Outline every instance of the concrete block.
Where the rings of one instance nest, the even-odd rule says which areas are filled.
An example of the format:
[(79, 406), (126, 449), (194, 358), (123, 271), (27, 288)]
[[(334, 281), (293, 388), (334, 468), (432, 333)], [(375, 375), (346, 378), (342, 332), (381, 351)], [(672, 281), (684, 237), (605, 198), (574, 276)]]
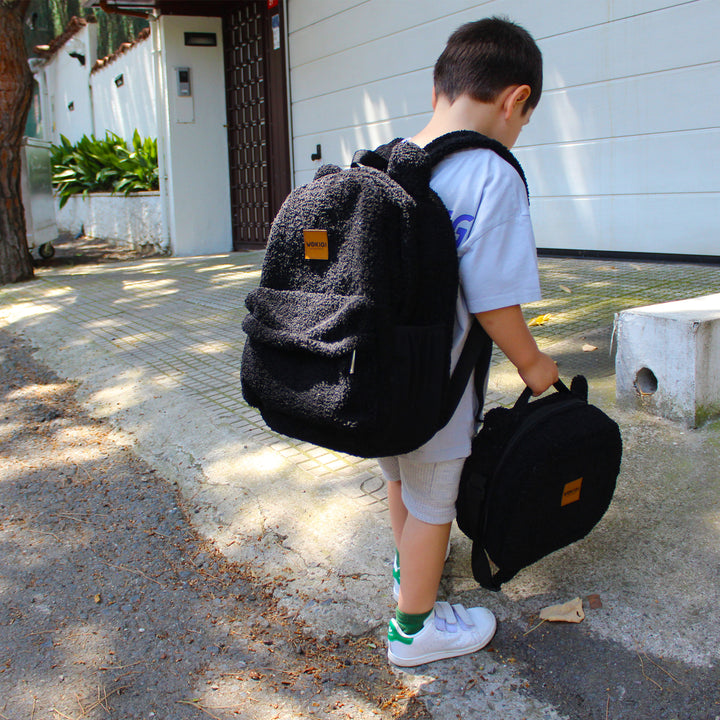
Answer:
[(616, 396), (619, 404), (638, 407), (660, 416), (681, 422), (690, 427), (697, 427), (709, 419), (720, 415), (720, 293), (702, 297), (642, 307), (624, 311), (616, 315), (617, 354), (616, 359)]

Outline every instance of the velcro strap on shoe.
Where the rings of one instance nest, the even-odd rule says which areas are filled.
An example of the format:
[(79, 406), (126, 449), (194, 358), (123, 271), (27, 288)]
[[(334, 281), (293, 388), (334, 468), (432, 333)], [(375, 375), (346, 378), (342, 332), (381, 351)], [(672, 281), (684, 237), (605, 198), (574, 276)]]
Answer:
[(454, 633), (458, 632), (457, 618), (456, 617), (452, 607), (448, 602), (441, 601), (435, 603), (434, 609), (435, 613), (435, 624), (438, 630), (446, 632)]
[(466, 608), (461, 604), (456, 604), (452, 605), (448, 602), (440, 601), (434, 605), (435, 617), (435, 626), (441, 631), (452, 633), (456, 633), (462, 630), (466, 631), (472, 628), (475, 624)]
[(452, 608), (460, 626), (463, 630), (467, 630), (474, 626), (474, 623), (467, 609), (462, 604), (454, 604)]

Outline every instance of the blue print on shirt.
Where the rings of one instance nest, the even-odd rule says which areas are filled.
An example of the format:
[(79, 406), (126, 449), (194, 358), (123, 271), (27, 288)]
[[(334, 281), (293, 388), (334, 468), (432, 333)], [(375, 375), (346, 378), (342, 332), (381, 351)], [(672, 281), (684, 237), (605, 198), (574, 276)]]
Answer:
[(459, 246), (465, 237), (475, 218), (471, 215), (463, 214), (454, 219), (452, 222), (456, 238), (456, 247), (460, 247)]

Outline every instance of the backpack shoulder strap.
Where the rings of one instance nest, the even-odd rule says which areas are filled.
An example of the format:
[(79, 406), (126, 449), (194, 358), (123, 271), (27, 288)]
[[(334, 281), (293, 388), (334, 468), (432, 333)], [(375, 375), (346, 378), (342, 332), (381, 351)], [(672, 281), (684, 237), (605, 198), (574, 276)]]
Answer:
[(476, 132), (467, 130), (448, 133), (437, 138), (424, 147), (430, 158), (431, 166), (435, 165), (450, 154), (467, 149), (490, 149), (515, 168), (522, 180), (529, 198), (527, 181), (523, 170), (519, 162), (515, 157), (503, 144), (498, 141)]
[[(444, 427), (453, 415), (463, 395), (471, 374), (475, 371), (475, 390), (479, 403), (479, 413), (482, 412), (485, 378), (489, 368), (493, 344), (489, 336), (474, 318), (469, 333), (451, 377), (442, 412), (442, 421), (440, 426)], [(479, 148), (491, 149), (513, 166), (518, 171), (527, 191), (527, 185), (524, 173), (518, 161), (506, 147), (499, 142), (474, 131), (458, 131), (441, 136), (424, 148), (429, 157), (431, 167), (450, 154), (464, 149)], [(353, 155), (352, 167), (360, 165), (386, 171), (388, 166), (390, 156), (397, 145), (403, 142), (403, 138), (397, 138), (373, 150), (359, 150)]]
[(484, 401), (485, 379), (489, 369), (493, 345), (492, 341), (475, 317), (471, 322), (471, 326), (460, 355), (451, 376), (442, 417), (442, 428), (450, 421), (464, 393), (472, 372), (475, 371), (475, 391), (478, 402), (478, 413), (482, 412)]
[[(465, 130), (448, 133), (437, 138), (424, 147), (430, 159), (431, 167), (437, 164), (446, 157), (456, 152), (467, 149), (489, 149), (493, 151), (516, 169), (522, 180), (528, 193), (528, 187), (526, 177), (522, 167), (516, 157), (500, 142), (474, 131)], [(386, 170), (390, 156), (393, 150), (404, 139), (396, 138), (391, 141), (378, 147), (374, 150), (357, 150), (352, 159), (352, 166), (364, 165), (380, 170)]]
[[(493, 342), (474, 318), (471, 329), (460, 357), (452, 374), (444, 418), (449, 421), (462, 396), (471, 373), (475, 370), (475, 390), (479, 404), (478, 413), (481, 414), (484, 401), (485, 380), (490, 364)], [(451, 154), (467, 149), (490, 149), (512, 166), (518, 173), (523, 182), (529, 201), (529, 194), (527, 182), (522, 166), (512, 153), (500, 142), (474, 131), (456, 131), (439, 137), (425, 146), (432, 167)], [(489, 575), (486, 582), (485, 587), (490, 587)]]

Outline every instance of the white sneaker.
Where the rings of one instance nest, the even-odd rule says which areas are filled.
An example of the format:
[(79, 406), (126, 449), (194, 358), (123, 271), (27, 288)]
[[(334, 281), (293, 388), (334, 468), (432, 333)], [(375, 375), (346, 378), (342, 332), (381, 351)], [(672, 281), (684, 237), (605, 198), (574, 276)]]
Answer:
[(416, 635), (407, 635), (400, 628), (395, 619), (390, 620), (388, 632), (388, 660), (394, 664), (403, 667), (411, 667), (442, 659), (455, 657), (474, 652), (488, 644), (495, 633), (496, 623), (494, 615), (487, 609), (480, 607), (467, 609), (459, 604), (451, 605), (446, 602), (436, 602), (432, 612), (425, 621), (422, 629)]
[[(393, 594), (395, 602), (399, 602), (400, 584), (400, 569), (398, 555), (397, 551), (396, 551), (393, 562), (392, 577), (393, 575)], [(451, 551), (451, 541), (448, 540), (445, 556), (445, 561), (447, 561)]]

